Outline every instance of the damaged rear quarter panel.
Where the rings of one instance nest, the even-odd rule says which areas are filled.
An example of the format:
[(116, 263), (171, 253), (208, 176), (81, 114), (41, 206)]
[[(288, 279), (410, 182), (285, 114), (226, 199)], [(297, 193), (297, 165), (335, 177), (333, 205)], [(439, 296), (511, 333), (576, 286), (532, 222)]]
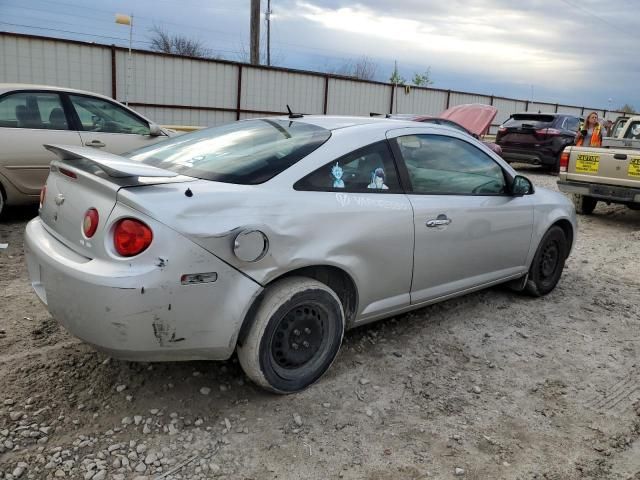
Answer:
[[(408, 305), (413, 263), (413, 214), (409, 201), (404, 194), (323, 192), (296, 191), (292, 187), (297, 180), (346, 153), (384, 138), (382, 130), (358, 137), (351, 135), (343, 143), (328, 142), (303, 160), (266, 183), (259, 185), (239, 185), (201, 180), (188, 184), (193, 196), (184, 196), (185, 186), (177, 184), (128, 189), (121, 193), (122, 201), (159, 219), (264, 286), (275, 279), (293, 270), (307, 266), (328, 265), (340, 268), (351, 276), (358, 288), (358, 316), (363, 320), (368, 316)], [(258, 262), (244, 262), (235, 257), (233, 250), (234, 238), (244, 229), (258, 229), (268, 237), (270, 251)], [(332, 140), (341, 135), (338, 131), (333, 133)]]

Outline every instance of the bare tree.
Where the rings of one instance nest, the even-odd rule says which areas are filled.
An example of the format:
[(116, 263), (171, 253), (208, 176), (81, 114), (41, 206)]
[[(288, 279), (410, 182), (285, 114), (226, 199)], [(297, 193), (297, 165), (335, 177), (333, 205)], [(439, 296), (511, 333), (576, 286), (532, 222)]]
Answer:
[(199, 40), (193, 39), (180, 35), (170, 33), (166, 30), (158, 26), (154, 26), (151, 30), (150, 40), (151, 44), (151, 49), (155, 51), (193, 57), (214, 58), (212, 51), (204, 46), (203, 42)]
[(373, 80), (376, 75), (378, 67), (377, 63), (370, 57), (364, 55), (355, 59), (350, 59), (337, 68), (327, 68), (328, 73), (334, 73), (340, 75), (348, 76), (363, 80)]
[(634, 107), (631, 105), (627, 103), (626, 103), (617, 110), (625, 113), (632, 114), (633, 114), (637, 113)]

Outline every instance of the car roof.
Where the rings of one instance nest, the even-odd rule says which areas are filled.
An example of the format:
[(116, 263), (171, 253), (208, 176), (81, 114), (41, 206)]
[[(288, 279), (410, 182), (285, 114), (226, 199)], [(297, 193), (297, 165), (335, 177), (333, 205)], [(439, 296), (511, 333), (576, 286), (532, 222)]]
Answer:
[(72, 93), (84, 94), (108, 99), (114, 101), (110, 97), (94, 92), (64, 87), (36, 84), (12, 83), (0, 83), (0, 94), (1, 94), (16, 90), (41, 90)]
[(398, 128), (402, 126), (406, 126), (417, 127), (416, 122), (410, 121), (404, 121), (396, 119), (391, 119), (380, 117), (369, 117), (329, 115), (302, 115), (304, 116), (292, 118), (288, 116), (274, 117), (265, 117), (268, 118), (275, 118), (284, 121), (293, 121), (311, 124), (329, 130), (334, 130), (360, 126), (367, 125), (377, 125), (379, 126), (386, 125), (393, 128)]

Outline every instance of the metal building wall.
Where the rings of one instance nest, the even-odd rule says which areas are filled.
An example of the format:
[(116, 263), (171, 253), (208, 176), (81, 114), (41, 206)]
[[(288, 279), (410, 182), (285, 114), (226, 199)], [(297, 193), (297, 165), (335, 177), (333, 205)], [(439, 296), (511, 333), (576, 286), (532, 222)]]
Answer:
[(286, 112), (286, 104), (291, 107), (292, 111), (298, 112), (319, 114), (323, 113), (324, 100), (325, 78), (321, 76), (266, 69), (262, 68), (242, 67), (241, 108), (245, 110), (256, 110), (274, 112)]
[(106, 95), (111, 95), (111, 78), (110, 49), (100, 46), (92, 46), (76, 44), (53, 40), (17, 37), (3, 34), (0, 38), (0, 82), (11, 83), (23, 83), (49, 85), (82, 89)]
[(192, 126), (213, 126), (236, 121), (236, 113), (232, 112), (198, 109), (191, 109), (132, 105), (132, 107), (146, 117), (161, 125)]
[(458, 106), (456, 105), (475, 103), (486, 104), (490, 104), (491, 100), (490, 96), (479, 95), (475, 94), (456, 92), (451, 92), (450, 98), (449, 107)]
[[(131, 79), (129, 86), (129, 102), (166, 105), (177, 105), (205, 107), (235, 108), (237, 102), (238, 66), (191, 59), (140, 53), (132, 54)], [(128, 53), (124, 51), (116, 51), (116, 88), (118, 100), (124, 101), (126, 86)]]
[[(578, 115), (592, 111), (589, 107), (569, 106), (494, 97), (479, 94), (400, 86), (394, 89), (390, 84), (354, 80), (332, 75), (278, 68), (255, 67), (235, 62), (195, 59), (134, 50), (128, 97), (131, 106), (158, 123), (206, 126), (219, 124), (239, 119), (284, 113), (288, 103), (295, 112), (352, 115), (367, 115), (371, 112), (382, 113), (410, 113), (436, 115), (448, 107), (466, 103), (493, 103), (499, 110), (491, 132), (512, 113), (520, 111), (565, 112)], [(126, 49), (78, 41), (0, 32), (0, 82), (9, 82), (52, 85), (82, 89), (125, 100), (128, 54)], [(596, 110), (600, 117), (613, 119), (622, 113)]]
[(394, 104), (394, 109), (393, 113), (414, 113), (428, 115), (436, 115), (446, 109), (447, 92), (436, 90), (431, 90), (420, 88), (410, 88), (408, 92), (404, 87), (400, 86), (396, 89)]
[(554, 113), (556, 110), (556, 105), (554, 104), (543, 103), (533, 102), (529, 103), (528, 111), (538, 113), (536, 112), (547, 113)]
[(363, 115), (368, 116), (371, 112), (380, 113), (388, 113), (390, 108), (392, 86), (388, 85), (332, 78), (329, 81), (327, 111), (328, 114), (346, 115)]

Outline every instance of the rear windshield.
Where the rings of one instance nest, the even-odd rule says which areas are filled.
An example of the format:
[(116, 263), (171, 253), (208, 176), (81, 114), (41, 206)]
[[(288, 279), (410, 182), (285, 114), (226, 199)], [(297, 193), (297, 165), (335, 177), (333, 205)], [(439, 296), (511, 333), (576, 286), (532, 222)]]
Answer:
[(504, 123), (503, 127), (525, 127), (529, 126), (532, 128), (537, 128), (546, 127), (553, 123), (556, 117), (552, 115), (538, 114), (513, 114), (511, 118)]
[(183, 175), (220, 182), (240, 184), (257, 184), (265, 182), (288, 168), (312, 152), (328, 140), (331, 134), (329, 130), (302, 122), (264, 119), (237, 122), (178, 136), (166, 141), (128, 153), (127, 156), (138, 161)]

